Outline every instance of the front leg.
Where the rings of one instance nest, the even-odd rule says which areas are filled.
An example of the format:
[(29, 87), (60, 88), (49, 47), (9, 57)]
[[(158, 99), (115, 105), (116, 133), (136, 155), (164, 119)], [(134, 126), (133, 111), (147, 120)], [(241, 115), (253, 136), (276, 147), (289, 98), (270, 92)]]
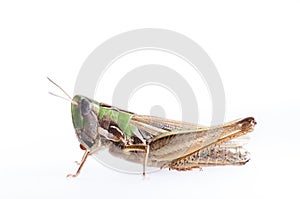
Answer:
[(67, 177), (73, 177), (74, 178), (78, 176), (87, 158), (90, 153), (88, 150), (85, 150), (85, 152), (79, 165), (79, 167), (76, 173), (74, 174), (68, 174)]
[(125, 145), (123, 149), (125, 151), (130, 151), (128, 152), (136, 151), (140, 151), (144, 152), (143, 170), (143, 174), (145, 177), (146, 173), (146, 167), (148, 162), (149, 150), (149, 145), (145, 144), (134, 144), (130, 145)]

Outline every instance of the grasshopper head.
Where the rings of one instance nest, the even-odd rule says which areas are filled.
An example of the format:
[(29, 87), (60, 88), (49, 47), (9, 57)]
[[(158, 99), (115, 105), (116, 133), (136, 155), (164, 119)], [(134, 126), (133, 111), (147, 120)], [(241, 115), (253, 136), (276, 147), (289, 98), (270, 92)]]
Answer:
[(76, 135), (80, 143), (88, 150), (90, 150), (97, 146), (99, 142), (99, 134), (97, 133), (98, 127), (98, 120), (96, 110), (98, 109), (94, 108), (98, 106), (96, 102), (86, 97), (80, 96), (81, 95), (76, 95), (72, 100), (71, 108), (73, 124), (76, 132)]

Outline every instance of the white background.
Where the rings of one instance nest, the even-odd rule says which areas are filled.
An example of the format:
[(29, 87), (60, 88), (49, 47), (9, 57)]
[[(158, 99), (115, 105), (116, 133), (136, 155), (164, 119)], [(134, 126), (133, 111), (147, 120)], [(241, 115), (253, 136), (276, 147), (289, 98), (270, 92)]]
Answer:
[[(299, 148), (300, 134), (299, 130), (300, 96), (299, 92), (300, 12), (300, 3), (296, 1), (250, 1), (246, 4), (239, 1), (211, 1), (205, 3), (201, 1), (188, 1), (181, 3), (174, 1), (146, 1), (113, 1), (109, 3), (89, 1), (82, 3), (75, 1), (52, 1), (46, 4), (39, 1), (12, 1), (0, 3), (0, 89), (1, 93), (0, 198), (124, 198), (255, 198), (262, 197), (299, 198), (298, 185), (300, 162)], [(69, 103), (49, 95), (47, 91), (58, 91), (46, 80), (46, 76), (50, 76), (72, 94), (76, 78), (82, 64), (88, 55), (99, 45), (106, 40), (120, 33), (139, 28), (160, 28), (169, 29), (183, 34), (195, 41), (207, 52), (215, 64), (223, 81), (226, 95), (226, 121), (251, 115), (255, 117), (258, 123), (248, 146), (252, 154), (251, 162), (242, 167), (226, 167), (206, 168), (202, 171), (180, 172), (164, 170), (150, 175), (143, 180), (142, 176), (122, 174), (104, 167), (92, 158), (88, 159), (80, 176), (76, 179), (66, 179), (65, 174), (76, 171), (76, 165), (72, 162), (81, 158), (82, 152), (79, 148), (72, 126)], [(130, 106), (137, 112), (142, 105), (141, 101), (133, 98), (134, 104)], [(179, 116), (177, 111), (174, 117)]]

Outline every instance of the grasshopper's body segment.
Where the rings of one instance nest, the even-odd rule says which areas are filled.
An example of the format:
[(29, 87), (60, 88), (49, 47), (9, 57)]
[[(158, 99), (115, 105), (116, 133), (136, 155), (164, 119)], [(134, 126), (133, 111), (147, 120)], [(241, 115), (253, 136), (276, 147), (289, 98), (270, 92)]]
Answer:
[(71, 107), (73, 123), (77, 137), (82, 147), (86, 151), (76, 175), (68, 175), (74, 177), (78, 175), (88, 155), (92, 155), (104, 148), (108, 149), (111, 154), (129, 161), (143, 164), (143, 175), (147, 166), (180, 170), (189, 170), (193, 168), (201, 168), (205, 166), (228, 165), (243, 165), (249, 161), (248, 151), (244, 151), (241, 143), (236, 139), (252, 131), (256, 123), (254, 118), (250, 117), (232, 122), (224, 125), (212, 127), (206, 127), (188, 123), (148, 116), (139, 115), (110, 106), (76, 94), (72, 101)]

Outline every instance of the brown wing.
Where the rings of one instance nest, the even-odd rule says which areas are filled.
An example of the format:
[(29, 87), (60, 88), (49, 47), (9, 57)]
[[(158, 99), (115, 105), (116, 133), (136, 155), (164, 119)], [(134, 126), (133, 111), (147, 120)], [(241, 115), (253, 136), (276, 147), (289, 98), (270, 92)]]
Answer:
[(148, 139), (151, 138), (151, 139), (159, 135), (163, 134), (167, 132), (185, 130), (200, 129), (205, 127), (202, 125), (179, 121), (167, 119), (152, 116), (140, 115), (134, 115), (131, 119), (130, 123), (136, 126), (140, 131), (143, 136)]

